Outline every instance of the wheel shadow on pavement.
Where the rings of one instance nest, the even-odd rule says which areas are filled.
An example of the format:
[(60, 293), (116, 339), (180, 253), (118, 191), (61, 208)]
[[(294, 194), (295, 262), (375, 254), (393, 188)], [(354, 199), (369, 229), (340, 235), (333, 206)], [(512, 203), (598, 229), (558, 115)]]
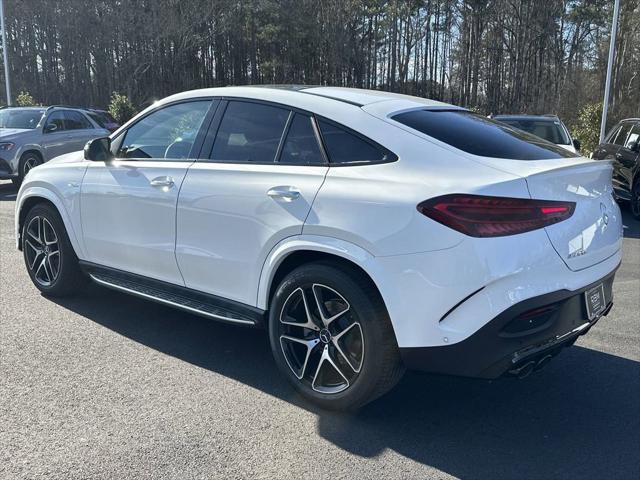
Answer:
[(355, 455), (373, 458), (390, 449), (412, 460), (461, 478), (600, 478), (639, 478), (640, 412), (640, 363), (620, 357), (577, 346), (565, 350), (543, 370), (524, 380), (504, 379), (489, 381), (421, 374), (409, 372), (393, 391), (355, 413), (340, 413), (320, 411), (300, 398), (276, 370), (265, 331), (222, 324), (92, 285), (84, 295), (55, 301), (61, 305), (134, 341), (202, 368), (221, 374), (317, 414), (317, 433), (338, 447)]
[(15, 201), (17, 195), (18, 189), (11, 181), (5, 182), (0, 179), (0, 201)]
[(635, 219), (632, 215), (628, 207), (626, 209), (623, 205), (622, 207), (623, 233), (624, 237), (638, 239), (640, 239), (640, 220)]

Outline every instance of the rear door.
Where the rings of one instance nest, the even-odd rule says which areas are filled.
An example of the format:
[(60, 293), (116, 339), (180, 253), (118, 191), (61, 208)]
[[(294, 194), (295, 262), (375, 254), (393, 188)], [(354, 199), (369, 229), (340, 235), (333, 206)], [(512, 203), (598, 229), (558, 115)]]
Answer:
[(94, 138), (109, 135), (108, 131), (94, 128), (93, 124), (79, 111), (69, 110), (63, 110), (65, 125), (65, 129), (67, 133), (67, 142), (65, 145), (65, 153), (82, 150), (88, 141)]
[(201, 127), (214, 108), (210, 99), (199, 99), (164, 106), (144, 116), (113, 140), (112, 147), (117, 158), (110, 162), (91, 162), (83, 181), (81, 193), (81, 216), (84, 242), (89, 261), (102, 265), (179, 285), (184, 285), (175, 257), (176, 230), (175, 225), (178, 193), (188, 168), (193, 162), (202, 140)]
[(253, 101), (231, 100), (222, 103), (211, 126), (201, 157), (207, 160), (197, 160), (190, 168), (181, 189), (177, 210), (177, 229), (176, 256), (187, 287), (255, 306), (260, 271), (267, 255), (275, 245), (287, 237), (300, 234), (316, 194), (323, 182), (328, 169), (319, 141), (314, 119), (308, 114), (280, 106)]
[(635, 149), (638, 141), (640, 143), (640, 124), (630, 124), (631, 128), (624, 141), (615, 155), (614, 178), (613, 176), (614, 185), (618, 190), (621, 197), (627, 199), (631, 199), (631, 190), (634, 178), (634, 173), (638, 159), (640, 154)]

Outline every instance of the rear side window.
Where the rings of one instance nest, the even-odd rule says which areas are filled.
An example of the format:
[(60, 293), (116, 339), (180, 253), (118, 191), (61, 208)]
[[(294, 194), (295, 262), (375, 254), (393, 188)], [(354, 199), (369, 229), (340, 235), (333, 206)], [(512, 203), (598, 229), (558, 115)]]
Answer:
[(64, 111), (65, 124), (67, 130), (83, 129), (87, 129), (92, 128), (90, 123), (81, 113), (73, 111)]
[(100, 127), (105, 128), (108, 121), (108, 119), (100, 114), (96, 112), (89, 112), (88, 114)]
[(354, 133), (348, 131), (331, 123), (319, 119), (319, 125), (327, 152), (331, 163), (334, 164), (349, 164), (376, 163), (392, 161), (396, 160), (396, 156), (382, 147)]
[(640, 124), (633, 126), (625, 142), (624, 147), (630, 149), (635, 143), (640, 142)]
[(296, 113), (290, 125), (280, 156), (279, 163), (285, 164), (306, 165), (320, 165), (325, 163), (322, 153), (320, 149), (312, 123), (311, 117), (302, 114)]
[(268, 163), (275, 162), (275, 158), (290, 111), (279, 107), (249, 102), (230, 101), (226, 109), (218, 130), (210, 158), (215, 161), (226, 162), (247, 162)]
[(632, 125), (628, 123), (622, 125), (620, 129), (615, 136), (612, 141), (613, 144), (622, 146), (625, 145), (626, 141), (631, 129)]
[(460, 110), (428, 110), (424, 109), (411, 111), (395, 115), (392, 119), (420, 132), (473, 155), (520, 160), (537, 160), (574, 157), (578, 155), (571, 152), (531, 134), (496, 121), (471, 112)]

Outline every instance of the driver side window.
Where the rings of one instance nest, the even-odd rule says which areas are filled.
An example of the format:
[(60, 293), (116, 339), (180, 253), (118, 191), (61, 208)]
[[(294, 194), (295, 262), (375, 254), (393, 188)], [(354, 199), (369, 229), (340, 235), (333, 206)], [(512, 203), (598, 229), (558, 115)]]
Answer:
[(64, 111), (55, 111), (51, 113), (47, 119), (45, 127), (45, 132), (57, 132), (65, 130), (64, 119)]
[(171, 105), (151, 113), (130, 127), (125, 134), (116, 154), (117, 158), (138, 159), (158, 159), (177, 160), (190, 158), (192, 148), (203, 121), (211, 104), (210, 100), (194, 101)]

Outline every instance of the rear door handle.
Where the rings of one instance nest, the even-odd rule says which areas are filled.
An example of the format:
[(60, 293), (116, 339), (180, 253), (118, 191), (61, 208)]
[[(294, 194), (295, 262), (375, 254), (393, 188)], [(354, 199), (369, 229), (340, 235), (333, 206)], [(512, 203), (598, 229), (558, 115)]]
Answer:
[(154, 187), (166, 188), (167, 189), (172, 188), (175, 184), (174, 180), (171, 177), (167, 176), (161, 176), (155, 178), (150, 181), (150, 185)]
[(277, 199), (281, 199), (286, 202), (291, 202), (296, 199), (300, 197), (300, 191), (296, 187), (292, 186), (278, 186), (272, 188), (268, 190), (267, 195), (273, 198)]

